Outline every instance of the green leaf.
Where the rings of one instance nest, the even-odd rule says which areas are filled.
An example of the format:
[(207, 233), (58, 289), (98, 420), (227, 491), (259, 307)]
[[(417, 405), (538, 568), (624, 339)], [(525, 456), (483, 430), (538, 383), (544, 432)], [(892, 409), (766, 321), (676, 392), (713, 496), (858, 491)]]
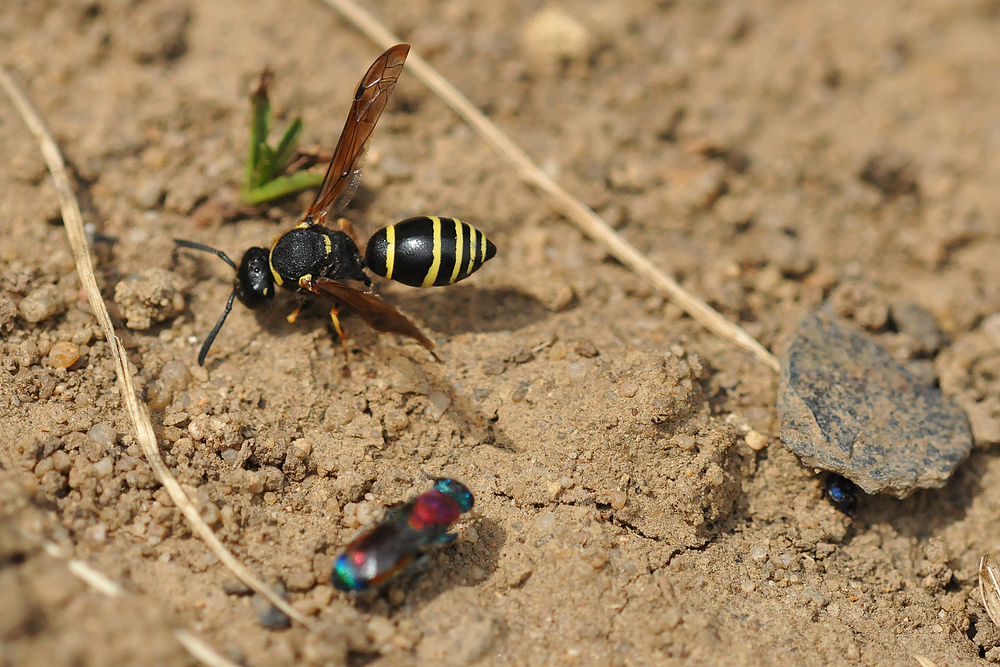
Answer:
[(275, 161), (275, 154), (273, 149), (265, 143), (262, 143), (259, 148), (259, 157), (254, 181), (252, 182), (251, 187), (259, 187), (265, 185), (274, 178), (271, 174), (274, 172), (273, 166)]
[(302, 133), (303, 125), (301, 118), (295, 118), (286, 130), (275, 152), (274, 150), (272, 168), (267, 172), (267, 176), (263, 182), (265, 183), (281, 175), (281, 173), (285, 168), (298, 146), (299, 139)]
[(269, 131), (270, 121), (270, 105), (268, 96), (266, 79), (262, 76), (261, 84), (256, 88), (251, 96), (251, 115), (249, 148), (245, 174), (246, 186), (251, 188), (257, 185), (261, 174), (261, 158), (262, 148), (267, 148), (266, 143)]
[(319, 186), (323, 182), (324, 174), (319, 172), (301, 171), (291, 175), (279, 177), (257, 187), (243, 189), (240, 194), (240, 200), (244, 204), (253, 206), (264, 203), (307, 189)]

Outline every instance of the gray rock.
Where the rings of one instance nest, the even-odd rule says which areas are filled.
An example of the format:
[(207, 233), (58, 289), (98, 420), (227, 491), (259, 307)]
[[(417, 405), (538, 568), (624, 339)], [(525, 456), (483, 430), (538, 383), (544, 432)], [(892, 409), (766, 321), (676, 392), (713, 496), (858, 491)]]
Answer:
[(802, 318), (784, 353), (777, 405), (782, 440), (806, 465), (846, 476), (868, 493), (886, 492), (902, 498), (919, 488), (941, 488), (955, 469), (968, 455), (973, 444), (967, 415), (937, 389), (921, 383), (861, 330), (827, 312), (816, 311)]

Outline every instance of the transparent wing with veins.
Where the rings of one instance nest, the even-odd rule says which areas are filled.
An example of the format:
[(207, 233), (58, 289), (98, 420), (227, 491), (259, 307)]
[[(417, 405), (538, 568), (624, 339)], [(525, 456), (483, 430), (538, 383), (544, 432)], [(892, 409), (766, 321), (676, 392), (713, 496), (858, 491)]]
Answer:
[(358, 85), (349, 114), (321, 188), (306, 215), (305, 222), (311, 224), (321, 224), (327, 216), (339, 214), (355, 194), (366, 158), (368, 143), (377, 121), (387, 105), (409, 50), (409, 45), (401, 44), (392, 47), (383, 53), (371, 66)]

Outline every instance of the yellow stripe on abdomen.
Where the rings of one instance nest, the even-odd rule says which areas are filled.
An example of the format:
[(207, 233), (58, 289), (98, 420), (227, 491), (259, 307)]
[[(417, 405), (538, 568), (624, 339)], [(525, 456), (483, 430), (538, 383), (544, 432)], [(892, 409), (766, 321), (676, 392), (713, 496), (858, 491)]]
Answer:
[(476, 242), (477, 230), (470, 225), (469, 227), (470, 231), (469, 242), (469, 259), (467, 267), (465, 271), (465, 276), (469, 275), (474, 271), (476, 256)]
[(460, 272), (463, 252), (463, 239), (464, 223), (456, 219), (453, 219), (455, 230), (455, 252), (456, 252), (452, 274), (449, 283), (454, 283), (458, 280)]
[(396, 249), (395, 240), (395, 229), (392, 224), (385, 229), (386, 240), (385, 259), (386, 272), (384, 277), (388, 279), (393, 279), (394, 262)]
[(422, 283), (422, 287), (429, 287), (434, 285), (440, 268), (441, 260), (441, 219), (436, 216), (428, 216), (433, 224), (433, 258), (432, 263)]

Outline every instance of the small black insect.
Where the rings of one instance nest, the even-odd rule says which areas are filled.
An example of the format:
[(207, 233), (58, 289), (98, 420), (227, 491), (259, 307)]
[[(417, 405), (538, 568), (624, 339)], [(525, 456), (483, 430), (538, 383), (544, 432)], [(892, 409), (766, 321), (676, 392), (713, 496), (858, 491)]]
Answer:
[[(467, 277), (496, 253), (496, 247), (471, 225), (451, 218), (423, 217), (408, 219), (380, 230), (371, 239), (363, 259), (348, 220), (337, 218), (334, 230), (323, 225), (327, 218), (340, 213), (353, 196), (359, 183), (370, 137), (393, 90), (410, 47), (402, 43), (389, 49), (376, 60), (358, 85), (351, 109), (321, 188), (300, 224), (277, 238), (271, 248), (255, 247), (248, 249), (238, 265), (221, 251), (196, 242), (174, 239), (177, 246), (215, 253), (236, 270), (235, 285), (222, 315), (202, 345), (197, 361), (202, 365), (236, 298), (253, 310), (273, 300), (278, 286), (308, 296), (320, 295), (334, 302), (329, 313), (347, 354), (346, 337), (338, 318), (339, 307), (345, 306), (357, 312), (374, 330), (410, 336), (433, 354), (434, 343), (409, 319), (371, 290), (371, 279), (365, 272), (366, 265), (379, 275), (413, 286), (447, 285)], [(296, 321), (298, 309), (288, 316), (289, 323)]]
[(827, 498), (837, 509), (846, 514), (851, 515), (856, 511), (859, 501), (861, 491), (855, 483), (842, 476), (831, 473), (827, 477), (824, 483), (824, 491)]

